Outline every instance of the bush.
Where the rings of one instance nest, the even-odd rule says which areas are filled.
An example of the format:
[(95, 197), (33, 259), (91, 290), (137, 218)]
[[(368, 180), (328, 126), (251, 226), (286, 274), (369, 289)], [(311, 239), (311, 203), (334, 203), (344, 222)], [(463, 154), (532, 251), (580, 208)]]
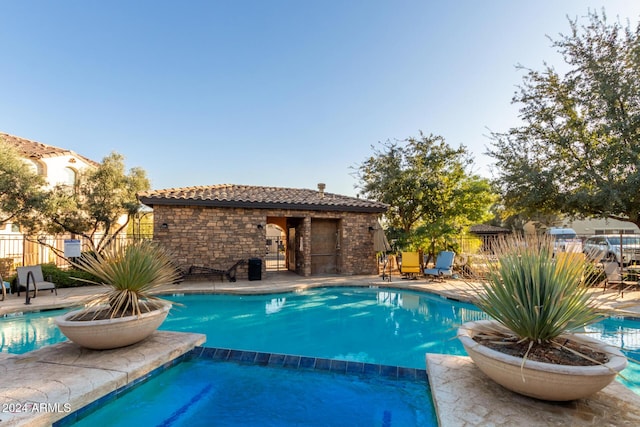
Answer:
[(67, 269), (63, 270), (59, 268), (54, 264), (43, 264), (42, 269), (44, 278), (53, 282), (60, 288), (75, 287), (94, 285), (85, 281), (83, 280), (90, 280), (99, 283), (101, 281), (96, 277), (84, 271), (74, 268)]
[(509, 236), (498, 241), (494, 248), (498, 262), (488, 262), (488, 270), (486, 279), (482, 284), (483, 290), (477, 294), (474, 302), (481, 309), (510, 330), (524, 342), (548, 342), (563, 333), (584, 327), (600, 319), (601, 315), (597, 303), (588, 291), (588, 287), (596, 278), (591, 275), (592, 267), (582, 253), (567, 253), (562, 257), (554, 257), (554, 241), (547, 236)]

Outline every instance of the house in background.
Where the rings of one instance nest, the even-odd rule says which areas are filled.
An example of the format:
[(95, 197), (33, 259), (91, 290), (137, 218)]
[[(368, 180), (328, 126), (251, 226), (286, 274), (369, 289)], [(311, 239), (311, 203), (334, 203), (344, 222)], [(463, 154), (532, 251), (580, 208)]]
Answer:
[(66, 149), (56, 147), (4, 133), (0, 133), (0, 140), (4, 143), (15, 148), (26, 163), (30, 165), (34, 172), (44, 177), (47, 183), (47, 188), (52, 188), (57, 185), (61, 184), (73, 186), (77, 181), (77, 176), (80, 171), (87, 168), (94, 168), (98, 166), (98, 163), (74, 152)]
[[(31, 166), (34, 172), (44, 177), (46, 182), (46, 188), (52, 188), (59, 184), (75, 186), (79, 172), (84, 169), (97, 167), (98, 163), (67, 149), (60, 148), (0, 132), (0, 141), (15, 148), (25, 163)], [(50, 262), (50, 255), (46, 251), (38, 253), (37, 244), (26, 241), (22, 238), (22, 233), (17, 224), (8, 223), (0, 223), (0, 259), (12, 259), (13, 264), (33, 264), (45, 262)]]
[(478, 236), (482, 241), (482, 245), (481, 249), (484, 251), (493, 252), (493, 246), (497, 239), (501, 237), (512, 233), (511, 230), (504, 228), (490, 225), (482, 224), (470, 226), (469, 232), (474, 235)]
[[(240, 259), (260, 259), (261, 272), (265, 272), (267, 225), (273, 224), (284, 233), (285, 269), (303, 276), (330, 274), (350, 275), (361, 274), (377, 274), (378, 267), (373, 244), (374, 231), (380, 215), (389, 207), (383, 203), (324, 192), (324, 184), (318, 184), (318, 190), (224, 184), (217, 185), (146, 191), (138, 194), (139, 201), (153, 209), (154, 227), (153, 238), (173, 254), (178, 264), (184, 268), (195, 265), (221, 269), (227, 269)], [(246, 264), (238, 273), (239, 277), (249, 277)]]

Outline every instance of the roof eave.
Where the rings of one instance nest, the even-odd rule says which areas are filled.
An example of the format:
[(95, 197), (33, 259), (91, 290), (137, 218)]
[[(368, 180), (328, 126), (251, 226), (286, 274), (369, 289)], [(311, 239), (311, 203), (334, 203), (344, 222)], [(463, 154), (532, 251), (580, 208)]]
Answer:
[(148, 206), (160, 205), (183, 206), (199, 206), (214, 207), (237, 208), (268, 209), (312, 210), (313, 211), (335, 211), (352, 212), (375, 213), (381, 213), (386, 212), (387, 207), (375, 206), (359, 206), (327, 205), (292, 203), (260, 202), (225, 201), (215, 200), (196, 200), (192, 199), (188, 200), (180, 199), (161, 199), (145, 197), (140, 197), (139, 200), (144, 204)]

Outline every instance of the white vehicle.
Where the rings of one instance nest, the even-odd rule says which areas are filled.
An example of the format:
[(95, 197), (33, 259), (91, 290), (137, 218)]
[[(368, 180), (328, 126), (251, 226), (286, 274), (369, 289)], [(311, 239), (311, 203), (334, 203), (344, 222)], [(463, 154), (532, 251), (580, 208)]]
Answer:
[(576, 232), (571, 228), (560, 228), (552, 227), (547, 230), (546, 233), (554, 238), (554, 253), (561, 252), (583, 252), (582, 240), (578, 237)]
[(616, 262), (620, 264), (621, 262), (625, 265), (632, 263), (640, 263), (640, 235), (622, 235), (622, 240), (619, 234), (617, 235), (598, 235), (590, 237), (584, 242), (584, 252), (592, 257), (597, 255), (603, 259)]

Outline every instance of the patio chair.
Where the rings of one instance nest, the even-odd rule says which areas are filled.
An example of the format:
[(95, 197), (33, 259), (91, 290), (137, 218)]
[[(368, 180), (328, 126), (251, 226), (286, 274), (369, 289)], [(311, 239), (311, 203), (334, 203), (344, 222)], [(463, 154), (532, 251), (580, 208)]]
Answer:
[(416, 275), (421, 273), (420, 257), (418, 252), (401, 252), (401, 257), (402, 261), (400, 269), (401, 273), (405, 279), (416, 279)]
[(18, 280), (17, 285), (17, 293), (20, 297), (20, 291), (25, 290), (27, 294), (27, 305), (29, 302), (29, 292), (33, 293), (32, 299), (37, 296), (37, 292), (41, 290), (50, 290), (57, 295), (57, 288), (54, 282), (44, 280), (42, 270), (40, 265), (17, 267), (17, 276)]
[(442, 251), (437, 255), (436, 263), (434, 268), (425, 269), (424, 274), (428, 276), (433, 276), (443, 282), (445, 276), (451, 277), (453, 274), (453, 264), (455, 256), (455, 253), (451, 251)]
[(586, 254), (579, 252), (559, 252), (554, 255), (557, 262), (561, 264), (565, 264), (569, 263), (579, 262), (584, 264), (587, 258)]
[(606, 275), (603, 292), (606, 291), (607, 286), (618, 286), (618, 292), (623, 298), (625, 291), (640, 285), (640, 283), (636, 280), (628, 280), (627, 272), (622, 271), (618, 263), (616, 262), (603, 262), (605, 275)]

